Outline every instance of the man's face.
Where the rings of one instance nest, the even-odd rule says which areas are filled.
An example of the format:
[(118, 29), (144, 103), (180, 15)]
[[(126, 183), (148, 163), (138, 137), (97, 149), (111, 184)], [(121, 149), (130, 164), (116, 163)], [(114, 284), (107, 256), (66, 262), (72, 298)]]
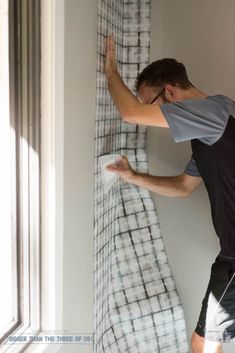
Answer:
[[(170, 95), (169, 92), (166, 92), (166, 88), (162, 87), (155, 87), (149, 86), (144, 83), (142, 83), (138, 91), (138, 97), (141, 103), (148, 104), (156, 104), (160, 106), (161, 105), (165, 103), (172, 103), (173, 100), (172, 100)], [(168, 95), (170, 99), (167, 98), (167, 94)]]

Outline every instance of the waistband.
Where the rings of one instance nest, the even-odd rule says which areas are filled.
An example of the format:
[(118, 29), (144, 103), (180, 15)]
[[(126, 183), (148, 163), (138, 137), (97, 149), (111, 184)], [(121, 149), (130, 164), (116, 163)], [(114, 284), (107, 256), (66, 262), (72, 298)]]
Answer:
[(220, 257), (228, 260), (232, 260), (235, 261), (235, 255), (234, 257), (225, 255), (220, 253), (219, 252), (218, 257)]

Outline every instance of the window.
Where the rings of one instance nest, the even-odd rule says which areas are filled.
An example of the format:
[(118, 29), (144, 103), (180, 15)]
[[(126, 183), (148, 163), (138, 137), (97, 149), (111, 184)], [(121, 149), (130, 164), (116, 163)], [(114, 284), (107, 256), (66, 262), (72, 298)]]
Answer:
[(0, 129), (0, 258), (0, 352), (23, 351), (25, 345), (5, 344), (9, 335), (28, 333), (35, 333), (40, 331), (40, 212), (40, 0), (0, 0), (0, 104), (1, 108)]
[(13, 174), (10, 157), (11, 153), (11, 136), (13, 139), (10, 123), (9, 100), (9, 55), (8, 51), (9, 47), (8, 16), (8, 0), (1, 0), (0, 3), (0, 105), (1, 109), (0, 130), (0, 217), (0, 291), (1, 295), (0, 300), (0, 327), (1, 337), (3, 332), (7, 332), (9, 328), (15, 324), (17, 316), (16, 307), (17, 309), (17, 292), (16, 279), (13, 275), (17, 273), (16, 262), (16, 251), (15, 247), (16, 239), (12, 229), (11, 216), (13, 217), (12, 202), (11, 198), (13, 193), (11, 175)]

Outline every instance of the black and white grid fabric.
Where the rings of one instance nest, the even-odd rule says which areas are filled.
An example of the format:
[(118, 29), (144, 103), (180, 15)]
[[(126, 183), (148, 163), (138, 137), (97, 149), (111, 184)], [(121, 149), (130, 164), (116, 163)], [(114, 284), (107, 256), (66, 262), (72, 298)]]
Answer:
[(97, 86), (95, 152), (94, 256), (95, 261), (94, 278), (94, 353), (102, 353), (178, 353), (185, 353), (189, 351), (184, 318), (182, 307), (172, 277), (165, 250), (156, 212), (148, 191), (118, 180), (108, 193), (104, 193), (101, 176), (99, 157), (108, 154), (118, 154), (127, 155), (133, 168), (144, 172), (148, 172), (147, 159), (145, 151), (146, 127), (122, 123), (117, 111), (112, 102), (107, 87), (107, 83), (103, 72), (105, 51), (105, 39), (108, 34), (114, 34), (116, 45), (116, 57), (119, 71), (128, 86), (132, 89), (137, 75), (149, 62), (150, 20), (150, 0), (98, 0), (98, 37), (97, 60)]

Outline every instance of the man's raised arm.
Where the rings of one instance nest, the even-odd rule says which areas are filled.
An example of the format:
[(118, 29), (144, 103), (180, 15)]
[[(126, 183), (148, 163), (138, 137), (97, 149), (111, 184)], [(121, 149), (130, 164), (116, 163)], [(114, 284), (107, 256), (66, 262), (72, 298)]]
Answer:
[(114, 40), (112, 36), (108, 36), (107, 39), (106, 51), (105, 68), (105, 72), (108, 83), (109, 91), (115, 105), (121, 116), (123, 120), (130, 123), (139, 124), (150, 126), (169, 127), (167, 122), (165, 118), (158, 105), (144, 104), (140, 103), (138, 99), (132, 93), (124, 83), (118, 72), (116, 63), (115, 58), (115, 44)]

